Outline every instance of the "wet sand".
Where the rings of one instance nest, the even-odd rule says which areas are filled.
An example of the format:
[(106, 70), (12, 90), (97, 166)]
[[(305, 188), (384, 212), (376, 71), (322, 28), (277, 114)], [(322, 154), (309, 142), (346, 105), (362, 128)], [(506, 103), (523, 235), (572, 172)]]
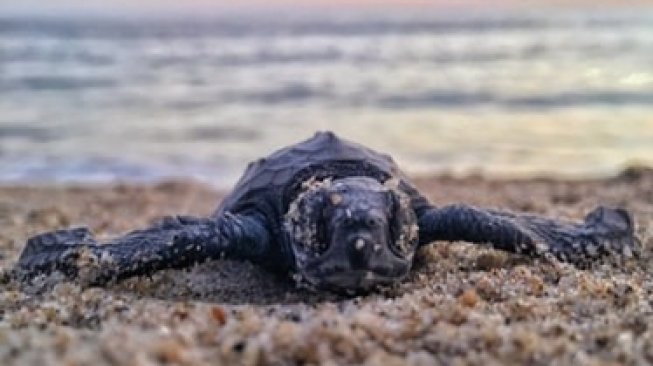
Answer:
[[(421, 365), (444, 364), (563, 364), (592, 365), (653, 363), (653, 270), (649, 266), (653, 244), (653, 170), (632, 169), (617, 177), (603, 180), (565, 181), (551, 179), (495, 180), (480, 177), (454, 178), (443, 176), (417, 179), (418, 186), (437, 204), (460, 202), (579, 220), (597, 204), (624, 206), (635, 215), (638, 235), (644, 247), (642, 258), (622, 265), (602, 264), (583, 271), (568, 265), (533, 260), (466, 243), (438, 243), (421, 251), (413, 274), (397, 286), (354, 298), (296, 290), (287, 279), (275, 277), (250, 264), (225, 261), (208, 263), (186, 271), (168, 269), (149, 278), (132, 279), (108, 288), (84, 288), (65, 282), (44, 293), (20, 286), (0, 273), (0, 360), (2, 365), (115, 365), (318, 364)], [(153, 185), (0, 187), (0, 269), (5, 272), (15, 260), (28, 236), (59, 227), (86, 225), (103, 238), (144, 226), (166, 214), (206, 215), (214, 209), (223, 194), (194, 182), (169, 182)]]

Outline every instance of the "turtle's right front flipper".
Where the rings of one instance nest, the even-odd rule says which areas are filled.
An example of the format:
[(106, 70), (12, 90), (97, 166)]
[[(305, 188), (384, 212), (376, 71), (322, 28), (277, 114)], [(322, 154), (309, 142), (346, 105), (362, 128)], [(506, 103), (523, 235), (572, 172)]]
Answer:
[(258, 217), (226, 215), (216, 218), (166, 217), (162, 222), (144, 230), (137, 230), (103, 244), (98, 244), (88, 230), (84, 228), (58, 231), (42, 234), (29, 239), (16, 267), (17, 274), (24, 279), (30, 279), (40, 274), (58, 271), (70, 278), (80, 278), (86, 283), (97, 285), (133, 276), (150, 274), (161, 269), (188, 267), (207, 260), (224, 257), (238, 259), (251, 259), (264, 252), (268, 245), (268, 234), (264, 224)]

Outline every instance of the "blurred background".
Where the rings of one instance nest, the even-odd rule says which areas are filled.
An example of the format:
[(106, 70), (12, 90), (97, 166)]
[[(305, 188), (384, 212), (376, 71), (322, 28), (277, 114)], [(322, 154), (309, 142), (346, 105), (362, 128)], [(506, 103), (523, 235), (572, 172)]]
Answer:
[(50, 182), (147, 181), (168, 177), (195, 177), (225, 189), (236, 180), (248, 162), (285, 145), (311, 136), (315, 130), (333, 130), (345, 137), (392, 154), (408, 173), (416, 174), (481, 172), (497, 176), (551, 175), (569, 177), (603, 176), (615, 173), (629, 164), (653, 164), (653, 7), (645, 2), (449, 1), (329, 1), (323, 0), (245, 1), (236, 6), (213, 1), (148, 1), (52, 0), (47, 2), (3, 0), (0, 4), (0, 182)]

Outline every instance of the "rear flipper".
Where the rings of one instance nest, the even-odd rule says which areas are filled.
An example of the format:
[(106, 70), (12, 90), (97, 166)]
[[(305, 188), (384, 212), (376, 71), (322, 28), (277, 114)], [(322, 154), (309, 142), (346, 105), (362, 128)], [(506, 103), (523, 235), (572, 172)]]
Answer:
[(563, 261), (581, 265), (605, 256), (611, 256), (628, 259), (639, 255), (640, 245), (634, 234), (633, 222), (628, 212), (622, 209), (614, 209), (601, 206), (595, 209), (586, 216), (584, 222), (577, 224), (557, 221), (539, 216), (480, 209), (463, 205), (454, 205), (441, 208), (430, 208), (419, 219), (421, 245), (435, 240), (454, 241), (462, 240), (477, 243), (488, 243), (498, 249), (535, 256), (545, 256), (550, 254)]
[(182, 268), (211, 259), (223, 257), (250, 259), (265, 250), (267, 245), (267, 232), (258, 218), (228, 215), (217, 218), (167, 217), (160, 223), (148, 229), (134, 231), (103, 244), (98, 244), (88, 229), (82, 228), (56, 231), (39, 235), (28, 240), (27, 244), (16, 265), (16, 273), (23, 279), (31, 279), (38, 275), (58, 271), (70, 278), (78, 278), (86, 284), (98, 285), (132, 276), (149, 274), (165, 268)]

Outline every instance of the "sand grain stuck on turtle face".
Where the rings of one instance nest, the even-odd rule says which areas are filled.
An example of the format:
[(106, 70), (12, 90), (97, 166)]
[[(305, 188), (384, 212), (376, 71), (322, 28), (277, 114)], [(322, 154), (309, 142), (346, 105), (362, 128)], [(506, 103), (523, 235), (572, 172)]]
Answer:
[(193, 182), (172, 182), (149, 186), (119, 185), (100, 187), (49, 186), (35, 187), (5, 187), (0, 189), (0, 267), (0, 355), (3, 365), (53, 365), (57, 364), (136, 365), (170, 364), (191, 365), (237, 364), (404, 364), (419, 365), (442, 364), (641, 364), (653, 361), (653, 308), (653, 271), (650, 267), (653, 232), (653, 171), (641, 169), (612, 179), (571, 182), (547, 179), (516, 181), (442, 177), (414, 180), (416, 186), (431, 201), (443, 205), (459, 202), (580, 220), (589, 209), (600, 204), (623, 207), (634, 214), (636, 233), (642, 243), (641, 257), (620, 263), (598, 262), (586, 268), (508, 253), (484, 245), (440, 242), (419, 249), (408, 277), (394, 285), (356, 297), (297, 289), (290, 280), (247, 262), (218, 260), (180, 270), (161, 270), (148, 277), (136, 277), (102, 287), (88, 287), (56, 279), (23, 287), (8, 274), (29, 236), (75, 223), (85, 223), (101, 239), (145, 226), (169, 214), (208, 215), (223, 195)]

